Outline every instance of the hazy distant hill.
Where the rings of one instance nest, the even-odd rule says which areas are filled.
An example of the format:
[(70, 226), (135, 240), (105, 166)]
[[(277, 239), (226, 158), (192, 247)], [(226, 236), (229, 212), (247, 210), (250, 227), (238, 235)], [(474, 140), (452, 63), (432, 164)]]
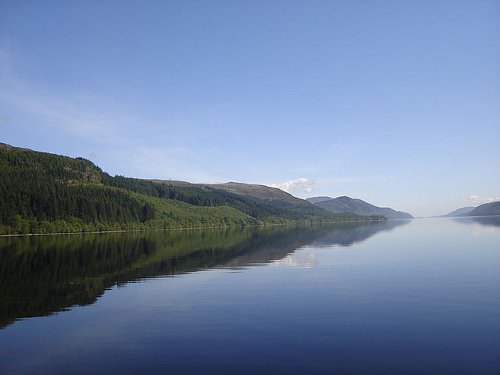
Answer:
[(444, 216), (445, 217), (456, 217), (479, 216), (487, 216), (500, 215), (500, 201), (494, 202), (484, 204), (477, 207), (465, 207), (457, 209)]
[(334, 213), (348, 213), (360, 215), (381, 215), (389, 219), (412, 219), (413, 216), (405, 212), (397, 211), (393, 209), (389, 208), (375, 206), (359, 199), (354, 199), (346, 196), (342, 196), (337, 198), (317, 197), (308, 198), (307, 200), (313, 203), (317, 206)]
[(467, 216), (469, 215), (471, 211), (475, 209), (475, 207), (464, 207), (455, 210), (444, 216), (449, 217), (454, 217)]
[(494, 202), (481, 205), (472, 210), (469, 214), (469, 216), (485, 216), (500, 215), (500, 201), (496, 201), (498, 202)]

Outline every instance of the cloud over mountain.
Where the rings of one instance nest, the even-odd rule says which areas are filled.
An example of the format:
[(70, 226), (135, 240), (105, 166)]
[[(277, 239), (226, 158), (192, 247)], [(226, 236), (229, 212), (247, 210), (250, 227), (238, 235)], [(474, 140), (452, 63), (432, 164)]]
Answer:
[(468, 198), (469, 203), (474, 206), (477, 206), (482, 204), (489, 203), (493, 202), (500, 201), (500, 196), (494, 197), (481, 197), (477, 195), (470, 195)]
[(275, 187), (292, 194), (297, 193), (308, 193), (312, 192), (315, 184), (314, 180), (309, 179), (305, 178), (299, 178), (297, 179), (289, 180), (279, 183), (271, 184), (272, 187)]

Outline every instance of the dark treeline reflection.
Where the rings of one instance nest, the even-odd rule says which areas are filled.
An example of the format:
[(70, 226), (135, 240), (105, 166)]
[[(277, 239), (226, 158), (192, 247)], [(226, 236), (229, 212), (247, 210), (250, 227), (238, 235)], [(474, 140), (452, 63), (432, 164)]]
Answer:
[(500, 227), (500, 216), (481, 216), (476, 217), (466, 217), (454, 218), (453, 220), (460, 223), (465, 224), (480, 224), (485, 226)]
[(0, 238), (0, 328), (18, 319), (45, 315), (64, 310), (72, 306), (91, 304), (109, 288), (132, 281), (155, 276), (171, 276), (213, 267), (224, 267), (239, 268), (254, 264), (263, 264), (283, 258), (300, 247), (309, 244), (348, 246), (358, 241), (364, 240), (380, 231), (391, 229), (406, 222), (400, 221), (361, 223), (299, 227), (283, 227), (255, 228), (236, 230), (215, 230), (95, 234), (39, 237), (20, 237)]

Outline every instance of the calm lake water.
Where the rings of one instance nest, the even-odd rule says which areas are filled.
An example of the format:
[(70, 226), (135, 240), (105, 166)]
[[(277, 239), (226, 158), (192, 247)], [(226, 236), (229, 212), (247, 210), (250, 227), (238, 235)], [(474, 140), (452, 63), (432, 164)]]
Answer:
[(296, 228), (276, 227), (265, 229), (189, 231), (9, 238), (0, 238), (0, 374), (199, 374), (218, 373), (241, 374), (500, 374), (500, 218), (473, 219), (427, 219), (358, 225), (316, 226)]

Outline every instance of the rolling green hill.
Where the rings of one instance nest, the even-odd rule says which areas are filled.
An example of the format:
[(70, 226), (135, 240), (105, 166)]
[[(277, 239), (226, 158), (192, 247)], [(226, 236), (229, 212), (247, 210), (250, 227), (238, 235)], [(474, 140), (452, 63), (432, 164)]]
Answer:
[[(255, 185), (249, 185), (245, 194), (243, 184), (227, 184), (223, 190), (219, 185), (201, 185), (160, 182), (109, 175), (90, 161), (82, 158), (73, 158), (0, 144), (0, 234), (45, 233), (141, 229), (162, 229), (171, 228), (236, 226), (306, 222), (331, 222), (381, 219), (378, 217), (364, 218), (350, 214), (333, 214), (283, 192), (273, 190), (273, 195), (266, 199), (259, 197), (264, 188), (255, 189)], [(238, 193), (231, 191), (238, 188)]]
[(390, 219), (412, 219), (413, 216), (405, 212), (395, 210), (391, 208), (383, 207), (379, 207), (371, 204), (359, 199), (355, 199), (345, 196), (335, 198), (323, 197), (318, 197), (308, 198), (308, 201), (313, 202), (315, 206), (319, 207), (334, 213), (349, 213), (359, 215), (380, 215)]
[(152, 180), (152, 181), (168, 185), (184, 187), (191, 187), (208, 188), (218, 190), (222, 190), (231, 193), (244, 196), (256, 198), (264, 201), (269, 204), (279, 207), (310, 207), (311, 203), (305, 200), (296, 197), (279, 189), (263, 185), (253, 184), (248, 184), (235, 182), (231, 182), (215, 184), (193, 184), (185, 181), (163, 180)]

